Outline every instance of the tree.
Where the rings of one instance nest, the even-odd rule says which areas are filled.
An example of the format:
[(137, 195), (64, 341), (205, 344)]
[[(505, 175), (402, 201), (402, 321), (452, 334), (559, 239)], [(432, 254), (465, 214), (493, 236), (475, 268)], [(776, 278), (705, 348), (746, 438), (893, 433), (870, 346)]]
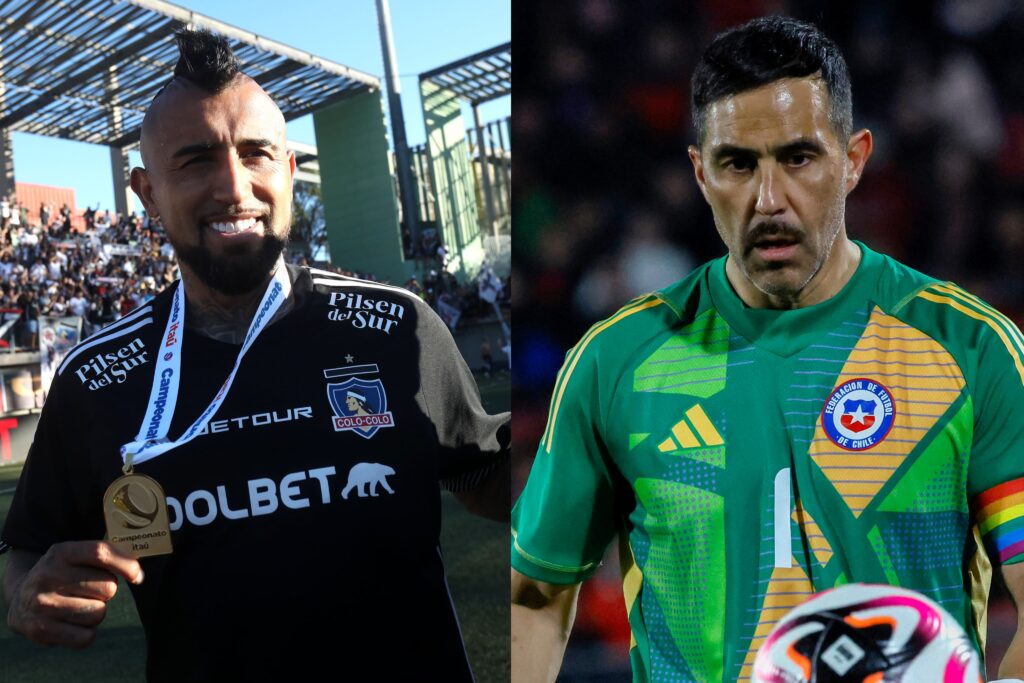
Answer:
[(329, 247), (327, 241), (326, 223), (320, 185), (303, 181), (295, 181), (293, 191), (293, 205), (292, 228), (290, 242), (292, 252), (301, 252), (311, 261), (316, 260), (329, 261)]

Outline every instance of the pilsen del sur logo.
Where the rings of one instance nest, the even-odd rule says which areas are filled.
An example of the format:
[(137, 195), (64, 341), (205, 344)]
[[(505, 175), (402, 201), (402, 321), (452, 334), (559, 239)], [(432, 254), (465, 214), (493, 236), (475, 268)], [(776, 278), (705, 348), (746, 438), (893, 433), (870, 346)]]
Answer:
[(372, 438), (380, 429), (394, 427), (394, 419), (392, 413), (387, 410), (387, 397), (385, 389), (379, 377), (371, 377), (379, 374), (379, 367), (375, 364), (364, 364), (324, 370), (325, 379), (345, 378), (343, 382), (330, 382), (327, 387), (328, 398), (334, 413), (332, 420), (335, 431), (350, 431), (366, 439)]
[(128, 344), (112, 352), (96, 354), (86, 362), (74, 371), (79, 380), (91, 390), (96, 390), (115, 383), (120, 384), (126, 380), (128, 372), (148, 362), (147, 351), (141, 339), (136, 337)]
[(396, 328), (404, 316), (404, 306), (389, 300), (368, 298), (361, 293), (331, 292), (329, 302), (333, 308), (327, 315), (329, 320), (347, 322), (357, 329), (373, 329), (389, 334)]

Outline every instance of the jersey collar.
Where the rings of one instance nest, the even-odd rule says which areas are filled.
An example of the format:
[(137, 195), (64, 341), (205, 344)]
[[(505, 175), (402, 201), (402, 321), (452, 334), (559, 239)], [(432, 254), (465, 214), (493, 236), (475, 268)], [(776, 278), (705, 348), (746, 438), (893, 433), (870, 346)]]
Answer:
[(837, 328), (844, 320), (853, 319), (853, 313), (864, 306), (873, 296), (881, 272), (882, 256), (855, 240), (862, 253), (862, 258), (855, 272), (841, 290), (828, 300), (812, 306), (789, 310), (780, 310), (748, 307), (738, 296), (726, 277), (726, 256), (712, 262), (708, 270), (709, 289), (713, 304), (733, 330), (755, 345), (783, 357), (792, 356), (821, 338), (828, 332)]

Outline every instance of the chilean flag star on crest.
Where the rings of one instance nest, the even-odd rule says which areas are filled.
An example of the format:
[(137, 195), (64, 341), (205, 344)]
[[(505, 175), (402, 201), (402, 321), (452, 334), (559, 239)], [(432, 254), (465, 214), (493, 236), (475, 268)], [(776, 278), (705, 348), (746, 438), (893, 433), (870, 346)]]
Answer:
[(886, 439), (894, 423), (895, 413), (895, 399), (889, 390), (881, 383), (870, 378), (860, 377), (845, 381), (837, 385), (825, 400), (821, 415), (821, 426), (831, 442), (846, 451), (862, 451), (872, 448)]

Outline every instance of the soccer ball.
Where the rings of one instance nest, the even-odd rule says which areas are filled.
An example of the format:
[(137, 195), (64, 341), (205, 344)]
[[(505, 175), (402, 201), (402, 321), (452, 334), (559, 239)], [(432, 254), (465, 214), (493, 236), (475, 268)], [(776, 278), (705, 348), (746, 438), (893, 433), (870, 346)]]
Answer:
[(893, 683), (941, 682), (946, 683), (981, 683), (980, 659), (966, 634), (953, 617), (939, 605), (919, 593), (898, 587), (855, 583), (819, 593), (787, 614), (772, 630), (757, 654), (753, 679), (754, 683), (830, 683), (834, 682)]

